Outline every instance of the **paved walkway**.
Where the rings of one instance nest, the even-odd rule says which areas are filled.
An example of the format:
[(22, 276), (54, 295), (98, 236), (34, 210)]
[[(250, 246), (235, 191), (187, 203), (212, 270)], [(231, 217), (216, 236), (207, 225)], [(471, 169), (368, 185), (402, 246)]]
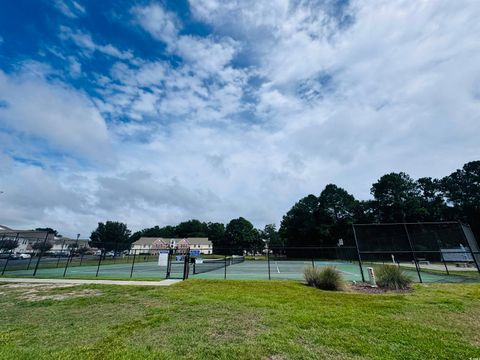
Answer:
[(48, 284), (68, 284), (77, 285), (92, 284), (115, 285), (123, 285), (146, 286), (168, 286), (176, 283), (182, 281), (178, 279), (170, 279), (158, 281), (152, 281), (112, 280), (95, 280), (73, 279), (56, 279), (14, 278), (0, 278), (0, 283), (25, 283)]

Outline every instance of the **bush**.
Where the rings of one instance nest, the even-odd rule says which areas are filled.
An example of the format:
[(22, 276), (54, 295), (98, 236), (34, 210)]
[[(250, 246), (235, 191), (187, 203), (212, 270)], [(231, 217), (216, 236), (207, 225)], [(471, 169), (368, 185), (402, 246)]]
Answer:
[(329, 267), (319, 268), (309, 267), (304, 269), (304, 275), (307, 285), (324, 290), (332, 290), (336, 291), (344, 289), (344, 281), (340, 273), (336, 269), (335, 267)]
[(375, 268), (375, 272), (377, 284), (380, 287), (389, 289), (393, 290), (408, 289), (413, 281), (411, 277), (404, 272), (400, 267), (393, 265), (381, 265)]

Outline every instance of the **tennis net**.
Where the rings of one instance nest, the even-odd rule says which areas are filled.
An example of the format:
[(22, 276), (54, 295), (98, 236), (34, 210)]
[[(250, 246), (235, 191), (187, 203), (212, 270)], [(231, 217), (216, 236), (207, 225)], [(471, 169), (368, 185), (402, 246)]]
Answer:
[(244, 261), (244, 256), (234, 256), (218, 259), (204, 259), (200, 261), (195, 261), (193, 265), (193, 274), (198, 274), (216, 270), (221, 269), (234, 264), (238, 264)]

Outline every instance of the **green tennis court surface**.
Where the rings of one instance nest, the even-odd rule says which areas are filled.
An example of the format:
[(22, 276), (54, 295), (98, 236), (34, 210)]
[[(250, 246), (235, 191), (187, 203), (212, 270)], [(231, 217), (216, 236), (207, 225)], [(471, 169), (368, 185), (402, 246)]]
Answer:
[[(303, 271), (306, 267), (313, 266), (318, 267), (333, 266), (341, 273), (346, 281), (363, 281), (358, 263), (352, 262), (330, 261), (292, 260), (271, 260), (269, 265), (268, 260), (247, 260), (243, 262), (232, 264), (226, 267), (219, 265), (219, 268), (211, 269), (195, 275), (191, 265), (190, 269), (189, 278), (208, 279), (265, 280), (270, 279), (295, 280), (299, 281), (303, 280)], [(71, 266), (66, 269), (65, 278), (92, 278), (97, 277), (101, 279), (165, 279), (167, 270), (165, 266), (158, 266), (156, 261), (137, 262), (132, 268), (132, 263), (102, 264), (99, 269), (96, 265)], [(437, 273), (421, 270), (422, 281), (427, 283), (438, 282), (461, 282), (480, 281), (479, 277), (472, 274), (465, 276), (455, 274)], [(46, 278), (59, 278), (64, 277), (65, 267), (38, 268), (36, 276)], [(10, 277), (33, 277), (33, 269), (27, 270), (7, 270), (4, 275)], [(183, 262), (172, 262), (170, 278), (183, 278)], [(413, 269), (403, 269), (412, 277), (414, 281), (419, 282), (418, 273)], [(363, 269), (365, 277), (367, 277), (367, 267), (373, 264), (364, 264)], [(196, 264), (200, 269), (202, 264)]]

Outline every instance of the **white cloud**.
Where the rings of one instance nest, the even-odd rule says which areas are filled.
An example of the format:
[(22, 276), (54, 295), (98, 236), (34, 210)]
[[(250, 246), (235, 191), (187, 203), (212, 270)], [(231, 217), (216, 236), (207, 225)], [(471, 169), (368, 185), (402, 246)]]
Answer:
[(74, 43), (85, 51), (85, 54), (90, 55), (94, 52), (97, 51), (106, 55), (120, 59), (125, 60), (133, 60), (135, 55), (130, 51), (122, 51), (118, 49), (114, 46), (110, 44), (102, 45), (95, 43), (90, 34), (79, 31), (75, 31), (65, 26), (61, 26), (60, 31), (61, 31), (60, 35), (62, 39), (67, 40), (72, 40)]
[(0, 118), (2, 125), (16, 134), (44, 141), (53, 149), (59, 150), (82, 157), (100, 160), (109, 150), (109, 136), (106, 125), (101, 115), (90, 100), (83, 94), (59, 82), (48, 82), (42, 73), (43, 69), (36, 66), (32, 66), (23, 69), (20, 74), (6, 74), (0, 70), (0, 97), (4, 105), (0, 109)]
[(180, 29), (180, 23), (175, 14), (167, 11), (164, 8), (157, 4), (153, 4), (143, 7), (138, 6), (133, 8), (132, 12), (136, 17), (142, 27), (147, 31), (155, 38), (164, 42), (167, 44), (171, 44), (177, 36)]
[(77, 17), (86, 15), (86, 11), (84, 6), (73, 0), (55, 0), (54, 2), (54, 6), (62, 13), (66, 16), (72, 18), (77, 18)]

